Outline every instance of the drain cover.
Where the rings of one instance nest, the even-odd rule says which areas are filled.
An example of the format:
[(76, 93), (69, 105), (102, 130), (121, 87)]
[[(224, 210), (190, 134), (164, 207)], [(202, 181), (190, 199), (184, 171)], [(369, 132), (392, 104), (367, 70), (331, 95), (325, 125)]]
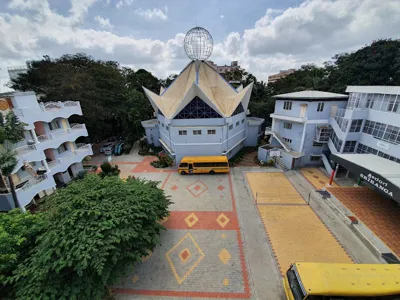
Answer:
[(325, 198), (330, 198), (331, 196), (331, 195), (328, 191), (322, 190), (317, 190), (318, 193), (321, 194), (322, 197)]
[(400, 262), (392, 253), (382, 253), (382, 258), (389, 264), (399, 264)]

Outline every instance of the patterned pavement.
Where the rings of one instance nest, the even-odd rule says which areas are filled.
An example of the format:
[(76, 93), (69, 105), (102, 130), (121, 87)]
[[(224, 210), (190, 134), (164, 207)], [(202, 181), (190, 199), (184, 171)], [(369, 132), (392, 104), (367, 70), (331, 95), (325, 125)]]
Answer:
[(398, 256), (400, 256), (400, 229), (399, 225), (400, 213), (400, 208), (394, 201), (384, 198), (367, 187), (339, 187), (335, 188), (328, 188), (328, 191), (331, 193), (353, 213), (358, 218), (368, 227)]
[[(300, 171), (303, 176), (317, 189), (321, 189), (326, 188), (329, 183), (329, 178), (317, 168), (302, 168)], [(335, 182), (331, 182), (333, 187), (338, 187), (338, 186)]]
[(128, 174), (145, 178), (162, 181), (161, 186), (174, 202), (170, 207), (171, 212), (169, 217), (161, 221), (167, 229), (161, 236), (161, 246), (156, 247), (141, 263), (132, 268), (128, 275), (118, 284), (114, 288), (114, 292), (118, 294), (136, 295), (141, 300), (141, 295), (152, 296), (179, 297), (229, 298), (249, 299), (251, 295), (237, 214), (230, 175), (226, 174), (216, 175), (190, 175), (182, 176), (175, 171), (155, 172), (148, 166), (149, 162), (145, 157), (144, 162), (132, 167)]
[[(348, 263), (353, 261), (338, 241), (310, 207), (306, 203), (298, 193), (283, 173), (246, 173), (246, 176), (254, 195), (261, 190), (265, 192), (272, 190), (275, 192), (268, 195), (266, 193), (261, 202), (257, 202), (258, 210), (264, 225), (265, 230), (281, 272), (282, 277), (292, 262), (298, 261)], [(296, 192), (297, 198), (293, 197)]]

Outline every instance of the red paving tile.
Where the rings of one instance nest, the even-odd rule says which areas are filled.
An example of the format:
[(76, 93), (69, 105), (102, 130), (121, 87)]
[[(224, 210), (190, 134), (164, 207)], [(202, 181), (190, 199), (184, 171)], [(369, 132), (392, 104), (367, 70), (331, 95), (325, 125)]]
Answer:
[(400, 254), (400, 226), (398, 225), (400, 217), (400, 207), (393, 201), (382, 197), (377, 193), (366, 187), (333, 187), (327, 189), (350, 210), (354, 213), (354, 215), (373, 231), (375, 234), (399, 256)]

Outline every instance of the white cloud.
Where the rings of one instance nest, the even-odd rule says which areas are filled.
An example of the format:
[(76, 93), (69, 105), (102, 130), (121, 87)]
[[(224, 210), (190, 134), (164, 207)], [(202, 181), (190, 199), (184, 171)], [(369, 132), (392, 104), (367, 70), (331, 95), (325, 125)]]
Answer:
[(224, 19), (224, 15), (221, 14), (220, 17), (220, 19)]
[(104, 18), (98, 15), (94, 18), (95, 20), (101, 27), (106, 28), (113, 28), (113, 25), (111, 24), (109, 19), (108, 18)]
[[(377, 1), (373, 0), (307, 0), (297, 7), (292, 7), (282, 11), (267, 9), (265, 15), (254, 22), (254, 26), (241, 32), (232, 32), (220, 41), (216, 41), (211, 59), (219, 64), (227, 64), (232, 60), (239, 60), (239, 64), (262, 80), (266, 80), (267, 76), (280, 70), (299, 66), (312, 62), (321, 63), (337, 53), (354, 50), (379, 38), (400, 38), (400, 17), (400, 2), (396, 0)], [(26, 60), (39, 59), (45, 54), (55, 57), (65, 53), (85, 52), (99, 59), (115, 60), (122, 64), (136, 68), (144, 68), (163, 78), (172, 73), (179, 73), (188, 61), (183, 48), (184, 33), (178, 33), (171, 39), (162, 41), (148, 38), (138, 38), (107, 31), (107, 28), (97, 30), (81, 26), (95, 0), (70, 0), (70, 10), (65, 15), (52, 10), (47, 0), (12, 0), (8, 6), (10, 13), (0, 13), (0, 73), (0, 81), (5, 78), (6, 66), (22, 65)], [(166, 7), (160, 10), (165, 17), (151, 9), (149, 14), (143, 12), (143, 17), (151, 20), (167, 18), (168, 10)], [(121, 0), (122, 5), (131, 5), (133, 0)]]
[(152, 20), (166, 20), (168, 19), (167, 12), (168, 14), (168, 9), (169, 8), (165, 7), (165, 12), (157, 8), (149, 9), (142, 9), (140, 8), (135, 10), (135, 14), (139, 15), (140, 16), (149, 21)]
[(124, 6), (129, 6), (133, 4), (134, 0), (119, 0), (116, 4), (116, 6), (118, 9)]

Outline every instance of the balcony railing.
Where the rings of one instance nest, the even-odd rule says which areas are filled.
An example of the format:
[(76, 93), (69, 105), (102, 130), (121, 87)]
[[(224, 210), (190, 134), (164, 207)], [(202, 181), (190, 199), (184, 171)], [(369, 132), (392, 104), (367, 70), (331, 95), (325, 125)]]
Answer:
[(61, 109), (64, 107), (68, 107), (79, 106), (79, 102), (71, 101), (68, 101), (64, 102), (49, 102), (43, 103), (43, 106), (44, 110), (49, 111)]
[(21, 188), (21, 189), (25, 191), (26, 190), (47, 179), (47, 175), (46, 174), (42, 174), (30, 179), (26, 182), (25, 183)]
[(30, 144), (32, 145), (26, 145), (19, 147), (15, 149), (18, 155), (22, 155), (29, 152), (37, 150), (36, 145), (34, 144)]

